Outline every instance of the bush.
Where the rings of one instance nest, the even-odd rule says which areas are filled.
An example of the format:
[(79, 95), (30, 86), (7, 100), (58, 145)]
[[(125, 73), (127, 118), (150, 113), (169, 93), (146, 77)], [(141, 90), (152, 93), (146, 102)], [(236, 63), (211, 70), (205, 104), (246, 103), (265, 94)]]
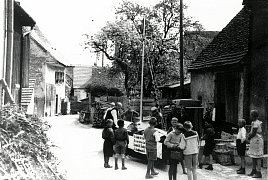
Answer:
[(56, 163), (57, 161), (50, 150), (51, 146), (47, 137), (46, 132), (50, 127), (47, 122), (38, 118), (27, 118), (24, 112), (15, 106), (4, 106), (0, 111), (0, 139), (1, 143), (0, 156), (0, 175), (1, 179), (36, 179), (34, 180), (43, 179), (64, 179), (62, 175), (57, 172)]

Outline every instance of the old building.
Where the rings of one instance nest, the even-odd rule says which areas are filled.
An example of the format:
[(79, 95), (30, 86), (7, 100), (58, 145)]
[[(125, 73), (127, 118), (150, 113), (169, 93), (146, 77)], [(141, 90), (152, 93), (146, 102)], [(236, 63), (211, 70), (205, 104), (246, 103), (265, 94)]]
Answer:
[(268, 2), (265, 0), (244, 0), (243, 4), (243, 8), (230, 22), (199, 55), (189, 68), (191, 75), (191, 95), (193, 99), (198, 99), (202, 100), (203, 105), (207, 107), (211, 103), (216, 109), (216, 122), (223, 122), (229, 124), (236, 125), (239, 118), (245, 118), (249, 124), (249, 111), (256, 108), (260, 114), (260, 118), (264, 123), (264, 127), (267, 128), (268, 110), (268, 22)]
[(3, 92), (0, 86), (0, 106), (5, 103), (10, 102), (10, 99), (17, 104), (20, 104), (21, 100), (21, 94), (23, 86), (27, 86), (28, 82), (25, 78), (29, 64), (29, 34), (34, 26), (35, 26), (35, 22), (25, 10), (21, 7), (19, 3), (12, 0), (1, 1), (0, 12), (0, 27), (1, 25), (0, 34), (0, 56), (0, 75), (1, 85), (5, 90), (5, 102), (3, 100)]
[(63, 60), (52, 47), (48, 40), (47, 40), (37, 26), (31, 33), (30, 40), (30, 61), (28, 79), (29, 83), (28, 87), (23, 88), (22, 99), (22, 105), (27, 108), (28, 113), (39, 116), (39, 117), (56, 115), (61, 113), (61, 109), (62, 102), (67, 101), (69, 97), (72, 84), (72, 78), (68, 75), (65, 64), (61, 62)]

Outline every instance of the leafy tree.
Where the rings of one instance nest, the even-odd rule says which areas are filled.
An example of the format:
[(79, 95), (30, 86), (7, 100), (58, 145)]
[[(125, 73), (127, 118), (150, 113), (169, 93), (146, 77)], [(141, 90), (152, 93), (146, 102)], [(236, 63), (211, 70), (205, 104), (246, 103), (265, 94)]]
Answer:
[[(157, 86), (166, 83), (178, 81), (179, 77), (179, 21), (180, 15), (179, 8), (180, 8), (178, 0), (165, 0), (160, 2), (153, 7), (149, 8), (127, 1), (125, 1), (117, 8), (116, 13), (119, 19), (112, 23), (111, 22), (101, 29), (101, 31), (93, 37), (86, 37), (88, 38), (85, 44), (85, 47), (93, 48), (97, 52), (103, 52), (108, 59), (112, 61), (111, 74), (123, 73), (125, 78), (124, 85), (128, 96), (131, 89), (140, 84), (142, 49), (142, 42), (145, 41), (145, 58), (144, 81), (144, 96), (152, 96), (151, 92), (156, 92), (155, 96), (157, 96)], [(192, 61), (196, 53), (193, 51), (187, 51), (187, 44), (193, 46), (193, 44), (201, 47), (201, 50), (206, 44), (201, 39), (191, 36), (184, 36), (186, 41), (189, 42), (196, 41), (197, 43), (186, 43), (184, 54), (186, 63)], [(189, 32), (196, 32), (196, 34), (203, 30), (202, 26), (198, 21), (194, 21), (191, 17), (184, 17), (184, 30), (186, 35)], [(146, 14), (145, 37), (142, 36), (143, 28), (142, 19)], [(109, 53), (112, 48), (114, 53)], [(185, 10), (188, 7), (184, 6)]]

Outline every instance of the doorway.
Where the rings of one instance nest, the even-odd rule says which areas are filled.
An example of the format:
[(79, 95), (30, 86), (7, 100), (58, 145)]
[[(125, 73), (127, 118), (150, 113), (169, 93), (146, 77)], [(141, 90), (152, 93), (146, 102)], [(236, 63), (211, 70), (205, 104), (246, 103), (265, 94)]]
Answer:
[(58, 114), (58, 95), (56, 93), (56, 109), (55, 107), (56, 111), (55, 114)]
[(239, 98), (240, 82), (240, 73), (238, 72), (224, 72), (222, 73), (217, 73), (216, 78), (216, 87), (215, 85), (216, 91), (215, 101), (216, 103), (216, 121), (221, 121), (231, 125), (231, 124), (236, 125), (238, 120), (238, 102)]

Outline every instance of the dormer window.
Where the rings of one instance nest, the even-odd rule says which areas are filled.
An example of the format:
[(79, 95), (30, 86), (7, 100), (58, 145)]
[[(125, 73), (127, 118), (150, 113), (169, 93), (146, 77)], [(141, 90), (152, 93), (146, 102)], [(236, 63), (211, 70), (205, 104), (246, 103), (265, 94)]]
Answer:
[(55, 84), (60, 84), (64, 83), (64, 72), (55, 72)]

